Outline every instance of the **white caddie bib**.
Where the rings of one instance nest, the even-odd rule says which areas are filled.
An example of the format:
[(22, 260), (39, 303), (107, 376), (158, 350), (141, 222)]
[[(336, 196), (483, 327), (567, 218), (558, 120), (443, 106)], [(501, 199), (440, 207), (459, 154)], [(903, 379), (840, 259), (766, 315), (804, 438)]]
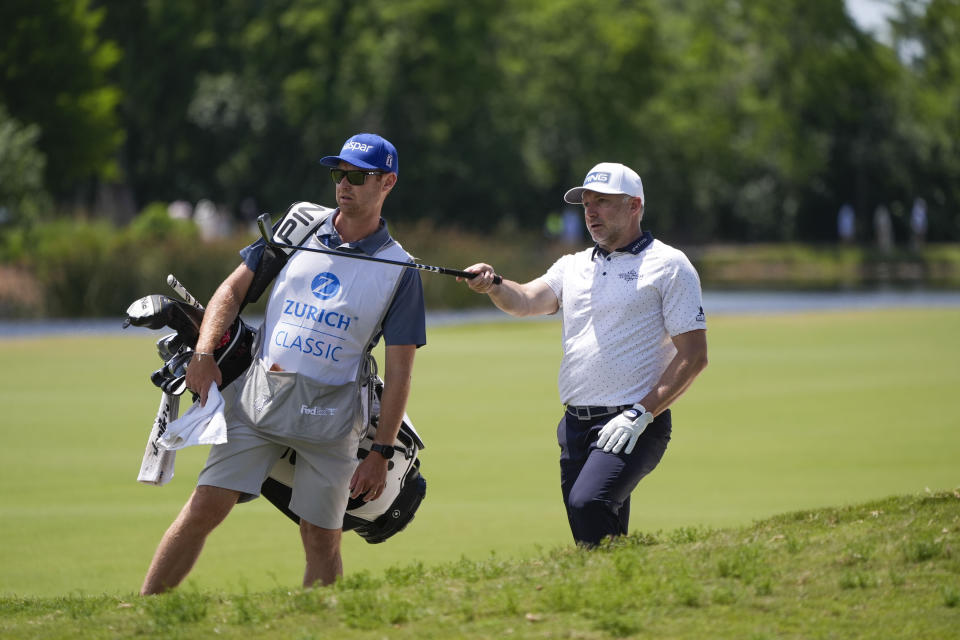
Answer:
[[(338, 385), (356, 380), (362, 361), (392, 299), (403, 271), (403, 267), (303, 251), (293, 253), (276, 280), (268, 302), (260, 355), (267, 367), (275, 364), (285, 371), (295, 372), (325, 384)], [(397, 242), (390, 242), (375, 255), (402, 262), (411, 259)], [(328, 249), (315, 236), (311, 235), (302, 245)]]

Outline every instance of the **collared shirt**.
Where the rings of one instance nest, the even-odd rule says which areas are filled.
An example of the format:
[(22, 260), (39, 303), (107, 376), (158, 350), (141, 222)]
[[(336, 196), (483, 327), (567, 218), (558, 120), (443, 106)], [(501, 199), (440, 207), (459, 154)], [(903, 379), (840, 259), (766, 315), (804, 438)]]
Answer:
[(670, 337), (693, 330), (706, 328), (699, 277), (691, 263), (682, 252), (655, 239), (648, 231), (627, 246), (610, 253), (598, 246), (561, 257), (541, 278), (557, 296), (563, 320), (563, 356), (558, 377), (560, 399), (564, 404), (617, 406), (637, 402), (652, 389), (677, 352)]
[(332, 214), (317, 228), (316, 235), (322, 244), (330, 248), (345, 252), (362, 253), (372, 257), (382, 246), (391, 241), (385, 220), (380, 218), (377, 230), (371, 234), (357, 241), (350, 243), (344, 243), (340, 237), (333, 223), (336, 214)]
[[(615, 252), (621, 252), (630, 253), (636, 255), (648, 247), (652, 243), (654, 239), (651, 232), (647, 231), (642, 233), (640, 237), (635, 240), (624, 247), (615, 250)], [(599, 254), (600, 258), (605, 258), (612, 253), (603, 248), (599, 244), (595, 244), (593, 251), (591, 255), (591, 260), (595, 260)]]

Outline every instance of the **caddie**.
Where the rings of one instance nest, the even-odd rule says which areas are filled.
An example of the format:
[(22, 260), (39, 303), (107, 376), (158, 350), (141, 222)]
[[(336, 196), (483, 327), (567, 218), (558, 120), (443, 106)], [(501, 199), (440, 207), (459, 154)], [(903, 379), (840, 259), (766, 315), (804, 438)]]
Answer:
[[(207, 305), (194, 355), (186, 372), (186, 384), (205, 404), (211, 384), (221, 385), (222, 375), (212, 355), (219, 339), (237, 316), (242, 305), (270, 288), (258, 349), (247, 372), (223, 390), (228, 442), (213, 446), (190, 499), (162, 538), (143, 583), (141, 595), (154, 594), (176, 587), (191, 570), (209, 534), (223, 521), (235, 504), (256, 498), (271, 468), (289, 447), (297, 456), (289, 509), (300, 518), (300, 532), (306, 558), (303, 586), (332, 583), (342, 572), (340, 545), (344, 514), (349, 498), (377, 499), (386, 485), (388, 461), (403, 418), (410, 389), (415, 351), (426, 343), (423, 292), (418, 270), (306, 251), (277, 252), (260, 240), (240, 251), (243, 261), (219, 287)], [(290, 235), (288, 225), (312, 224), (304, 244), (406, 262), (413, 258), (390, 236), (380, 210), (398, 179), (398, 156), (393, 144), (378, 135), (363, 132), (347, 139), (339, 154), (322, 158), (335, 184), (337, 209), (329, 209), (305, 202), (293, 204), (274, 233)], [(385, 344), (385, 366), (378, 427), (368, 456), (358, 461), (358, 445), (366, 430), (365, 384), (372, 379), (370, 352), (382, 337)]]
[(646, 204), (641, 178), (629, 167), (616, 163), (599, 163), (589, 171), (582, 185), (566, 191), (565, 202), (583, 205), (585, 224), (596, 246), (558, 259), (544, 275), (524, 284), (505, 279), (496, 286), (493, 266), (478, 263), (464, 270), (480, 275), (465, 281), (472, 290), (487, 294), (500, 309), (515, 316), (544, 315), (562, 311), (562, 358), (559, 374), (559, 393), (565, 409), (557, 429), (560, 452), (561, 491), (574, 541), (592, 547), (607, 537), (627, 534), (631, 493), (641, 480), (658, 465), (670, 441), (672, 426), (670, 407), (707, 365), (706, 325), (699, 277), (686, 255), (640, 229)]

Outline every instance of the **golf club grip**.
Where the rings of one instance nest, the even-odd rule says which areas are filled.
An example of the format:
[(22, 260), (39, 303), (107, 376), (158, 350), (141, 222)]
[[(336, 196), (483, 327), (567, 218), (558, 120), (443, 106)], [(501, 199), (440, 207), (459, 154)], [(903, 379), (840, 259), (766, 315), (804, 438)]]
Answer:
[[(468, 272), (449, 268), (433, 266), (419, 263), (408, 263), (403, 266), (424, 271), (454, 276), (466, 279), (473, 279), (480, 273)], [(495, 274), (493, 278), (493, 282), (498, 285), (502, 283), (502, 277)]]
[(203, 305), (183, 286), (173, 274), (168, 274), (167, 279), (167, 284), (186, 302), (192, 306), (200, 310), (204, 309)]
[[(494, 274), (493, 279), (493, 284), (497, 285), (501, 284), (503, 280), (501, 276)], [(480, 274), (464, 272), (464, 278), (471, 279)]]

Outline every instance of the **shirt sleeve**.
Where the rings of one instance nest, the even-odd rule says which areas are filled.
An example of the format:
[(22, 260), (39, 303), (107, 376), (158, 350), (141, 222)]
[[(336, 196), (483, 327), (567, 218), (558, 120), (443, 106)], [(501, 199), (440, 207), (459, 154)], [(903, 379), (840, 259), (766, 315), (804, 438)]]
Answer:
[(382, 328), (383, 339), (386, 345), (406, 345), (413, 344), (420, 347), (426, 344), (425, 318), (425, 307), (422, 283), (419, 272), (413, 269), (404, 269), (400, 284), (384, 318)]
[(564, 255), (557, 260), (548, 270), (546, 273), (538, 278), (550, 287), (557, 298), (560, 307), (562, 308), (563, 304), (563, 296), (562, 298), (564, 273), (566, 268), (573, 256), (571, 255)]
[(665, 327), (671, 337), (694, 330), (706, 329), (706, 322), (703, 308), (701, 284), (697, 272), (686, 256), (678, 251), (673, 261), (672, 275), (666, 281), (662, 296), (662, 305)]

